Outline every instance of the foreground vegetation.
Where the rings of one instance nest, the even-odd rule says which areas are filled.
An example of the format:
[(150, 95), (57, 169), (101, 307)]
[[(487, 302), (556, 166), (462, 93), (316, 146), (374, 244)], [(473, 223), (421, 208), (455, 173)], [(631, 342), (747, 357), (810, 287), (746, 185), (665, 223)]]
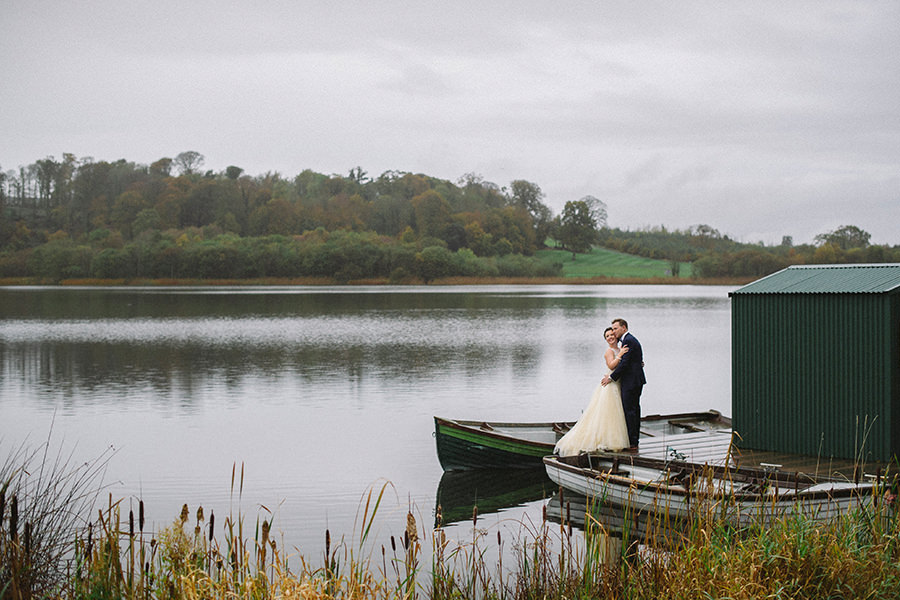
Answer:
[[(473, 512), (471, 539), (450, 540), (438, 519), (433, 530), (414, 516), (412, 508), (385, 546), (370, 538), (387, 486), (369, 491), (360, 508), (360, 518), (351, 542), (334, 542), (326, 530), (322, 557), (297, 556), (277, 543), (270, 521), (257, 519), (252, 527), (240, 511), (221, 517), (185, 506), (172, 524), (159, 532), (145, 529), (143, 502), (136, 514), (110, 498), (99, 511), (80, 512), (84, 501), (97, 497), (98, 464), (70, 467), (63, 461), (47, 461), (47, 454), (18, 452), (0, 470), (0, 598), (146, 599), (207, 598), (505, 598), (514, 599), (537, 598), (896, 598), (900, 583), (900, 520), (893, 509), (896, 489), (885, 489), (880, 502), (824, 525), (798, 517), (785, 517), (770, 527), (735, 529), (718, 520), (712, 511), (677, 527), (663, 519), (651, 520), (641, 538), (630, 537), (627, 530), (635, 515), (623, 519), (625, 543), (614, 544), (602, 522), (588, 515), (583, 532), (574, 532), (569, 518), (521, 525), (523, 534), (514, 540), (505, 540), (499, 531), (479, 529), (477, 511)], [(232, 494), (241, 495), (243, 473), (232, 473)]]

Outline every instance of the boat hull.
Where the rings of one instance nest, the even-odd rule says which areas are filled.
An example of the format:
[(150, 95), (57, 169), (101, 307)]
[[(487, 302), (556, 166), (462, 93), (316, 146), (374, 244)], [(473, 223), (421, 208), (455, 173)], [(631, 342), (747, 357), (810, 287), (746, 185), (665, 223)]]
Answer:
[[(510, 434), (508, 429), (500, 429), (501, 424), (483, 424), (446, 420), (435, 416), (435, 435), (438, 457), (444, 471), (475, 469), (524, 468), (540, 467), (544, 456), (552, 452), (557, 437), (549, 437), (545, 440), (527, 439), (521, 436), (521, 432)], [(554, 424), (548, 423), (532, 424), (537, 431), (552, 432)]]
[(567, 459), (551, 456), (545, 457), (544, 462), (548, 477), (556, 484), (592, 502), (606, 503), (638, 513), (662, 516), (669, 519), (691, 519), (704, 516), (719, 518), (738, 525), (769, 524), (775, 519), (797, 514), (819, 521), (831, 520), (870, 502), (877, 487), (874, 483), (856, 483), (827, 479), (815, 480), (803, 474), (771, 473), (763, 471), (636, 458), (627, 459), (608, 455), (583, 456)]
[[(456, 420), (434, 417), (437, 454), (444, 471), (475, 469), (524, 468), (541, 467), (543, 457), (553, 453), (556, 442), (573, 426), (575, 422), (539, 422), (523, 423)], [(730, 429), (731, 421), (714, 410), (705, 412), (647, 416), (642, 419), (642, 439), (682, 431), (696, 431), (712, 429)]]

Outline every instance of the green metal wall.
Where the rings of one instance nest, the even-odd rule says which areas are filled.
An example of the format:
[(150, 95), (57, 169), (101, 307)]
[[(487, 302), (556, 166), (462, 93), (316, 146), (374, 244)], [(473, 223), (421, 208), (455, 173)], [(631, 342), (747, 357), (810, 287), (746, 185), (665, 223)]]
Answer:
[(900, 297), (896, 294), (733, 294), (732, 299), (732, 348), (733, 425), (745, 448), (828, 457), (869, 460), (889, 460), (900, 444), (900, 412)]

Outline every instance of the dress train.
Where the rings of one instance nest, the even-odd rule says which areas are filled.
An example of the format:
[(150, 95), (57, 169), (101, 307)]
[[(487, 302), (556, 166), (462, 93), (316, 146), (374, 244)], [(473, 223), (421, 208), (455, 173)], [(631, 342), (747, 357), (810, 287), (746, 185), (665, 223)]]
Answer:
[(629, 439), (621, 397), (620, 384), (612, 380), (607, 386), (597, 385), (590, 402), (579, 420), (556, 444), (554, 452), (562, 456), (576, 455), (580, 453), (600, 450), (615, 451), (621, 450), (629, 446)]

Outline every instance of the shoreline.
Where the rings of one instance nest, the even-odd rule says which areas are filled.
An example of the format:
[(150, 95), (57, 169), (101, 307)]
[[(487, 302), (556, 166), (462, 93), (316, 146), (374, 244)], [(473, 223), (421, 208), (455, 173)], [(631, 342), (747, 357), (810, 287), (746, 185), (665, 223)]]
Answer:
[(388, 278), (366, 278), (344, 282), (338, 282), (329, 278), (316, 278), (310, 277), (294, 278), (218, 279), (172, 278), (149, 279), (145, 278), (123, 279), (101, 279), (89, 278), (67, 279), (56, 281), (34, 277), (0, 278), (0, 287), (27, 286), (72, 286), (121, 287), (188, 286), (344, 286), (350, 288), (357, 286), (388, 286), (399, 285), (428, 287), (478, 285), (691, 285), (714, 286), (728, 285), (741, 286), (751, 282), (755, 278), (684, 278), (662, 277), (643, 278), (585, 277), (523, 278), (515, 277), (452, 277), (437, 279), (427, 283), (417, 279), (391, 282)]

